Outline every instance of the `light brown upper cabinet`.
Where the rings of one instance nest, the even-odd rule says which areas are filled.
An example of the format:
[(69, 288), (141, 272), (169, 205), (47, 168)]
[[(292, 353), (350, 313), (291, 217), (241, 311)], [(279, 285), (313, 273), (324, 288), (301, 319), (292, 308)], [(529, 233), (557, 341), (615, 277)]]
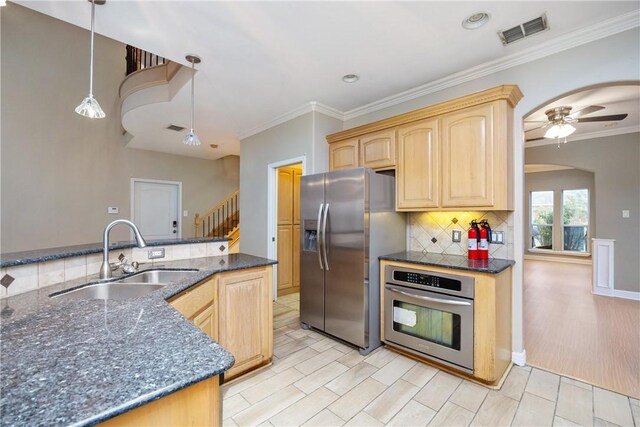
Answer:
[[(517, 85), (501, 85), (493, 88), (329, 135), (330, 170), (361, 166), (369, 167), (379, 170), (396, 168), (396, 210), (405, 211), (484, 210), (513, 210), (513, 109), (523, 96)], [(348, 146), (351, 157), (334, 155)], [(358, 149), (360, 156), (359, 164), (353, 165)], [(341, 160), (340, 167), (335, 167), (338, 156)]]
[(329, 159), (329, 167), (331, 171), (345, 169), (354, 168), (359, 166), (359, 144), (357, 139), (337, 143), (330, 146)]
[(439, 206), (439, 119), (427, 119), (408, 125), (399, 127), (397, 131), (398, 135), (398, 161), (396, 179), (396, 209), (401, 210), (412, 210)]
[(299, 224), (300, 222), (300, 180), (302, 173), (302, 168), (293, 169), (293, 224)]
[(375, 169), (391, 168), (396, 165), (396, 134), (395, 129), (385, 131), (363, 136), (359, 141), (360, 159), (359, 166)]
[(465, 207), (492, 207), (496, 205), (497, 195), (506, 190), (506, 182), (500, 177), (506, 177), (506, 165), (500, 159), (501, 150), (506, 152), (506, 144), (501, 144), (501, 133), (499, 128), (501, 101), (489, 103), (465, 109), (442, 116), (442, 207), (448, 208)]

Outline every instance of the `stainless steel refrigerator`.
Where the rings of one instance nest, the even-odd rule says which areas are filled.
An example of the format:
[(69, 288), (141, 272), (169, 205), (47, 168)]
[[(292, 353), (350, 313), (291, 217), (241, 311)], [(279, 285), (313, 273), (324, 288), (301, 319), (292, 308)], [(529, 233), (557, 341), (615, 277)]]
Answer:
[(311, 327), (359, 347), (361, 354), (367, 354), (380, 345), (380, 294), (379, 255), (406, 250), (406, 223), (404, 214), (395, 212), (395, 181), (393, 177), (376, 173), (370, 169), (358, 168), (301, 177), (300, 190), (301, 245), (300, 258), (300, 318), (303, 328)]

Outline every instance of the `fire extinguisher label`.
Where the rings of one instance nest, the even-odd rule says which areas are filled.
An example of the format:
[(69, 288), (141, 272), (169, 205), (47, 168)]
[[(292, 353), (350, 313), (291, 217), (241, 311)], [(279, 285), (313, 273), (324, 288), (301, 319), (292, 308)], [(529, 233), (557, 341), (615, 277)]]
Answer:
[(479, 249), (482, 250), (488, 250), (489, 246), (487, 239), (481, 239)]
[(468, 242), (468, 249), (471, 250), (477, 250), (478, 248), (478, 243), (476, 239), (469, 239)]

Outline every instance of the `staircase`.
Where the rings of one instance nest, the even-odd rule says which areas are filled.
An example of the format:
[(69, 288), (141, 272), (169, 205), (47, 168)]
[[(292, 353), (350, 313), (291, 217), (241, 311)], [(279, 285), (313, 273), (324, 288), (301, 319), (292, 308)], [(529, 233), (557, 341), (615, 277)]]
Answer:
[(240, 236), (239, 225), (239, 191), (236, 191), (203, 215), (196, 213), (195, 218), (195, 237), (199, 238), (204, 237), (226, 237), (230, 239), (229, 244), (230, 253), (234, 251), (232, 249), (236, 244)]

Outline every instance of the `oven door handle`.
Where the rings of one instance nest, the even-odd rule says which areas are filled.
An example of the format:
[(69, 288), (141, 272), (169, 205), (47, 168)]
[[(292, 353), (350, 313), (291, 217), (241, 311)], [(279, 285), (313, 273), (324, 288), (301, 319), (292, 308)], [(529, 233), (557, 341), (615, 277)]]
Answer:
[(405, 296), (422, 300), (439, 303), (450, 305), (465, 306), (469, 306), (472, 304), (469, 302), (459, 301), (455, 300), (443, 299), (435, 298), (424, 296), (417, 295), (402, 291), (392, 287), (387, 287), (385, 288), (392, 292), (404, 295)]

